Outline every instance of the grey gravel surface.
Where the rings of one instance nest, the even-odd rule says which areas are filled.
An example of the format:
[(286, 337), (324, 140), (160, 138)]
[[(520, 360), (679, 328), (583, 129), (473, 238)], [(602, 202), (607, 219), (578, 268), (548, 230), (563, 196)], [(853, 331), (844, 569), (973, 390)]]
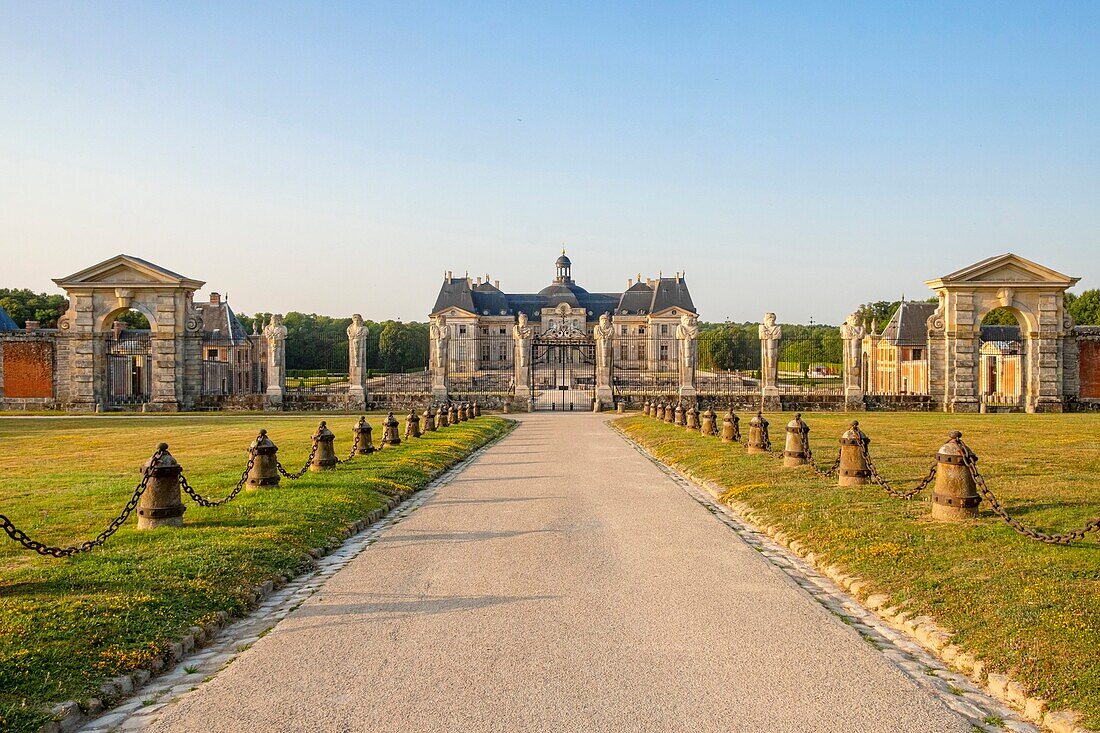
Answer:
[(318, 592), (213, 679), (158, 712), (155, 731), (796, 731), (967, 731), (971, 728), (760, 556), (619, 437), (598, 415), (525, 415), (516, 430), (329, 580)]

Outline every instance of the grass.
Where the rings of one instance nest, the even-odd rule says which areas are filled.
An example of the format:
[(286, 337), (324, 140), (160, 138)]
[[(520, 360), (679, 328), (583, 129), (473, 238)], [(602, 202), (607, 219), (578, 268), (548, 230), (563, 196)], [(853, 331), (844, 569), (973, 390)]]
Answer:
[[(1009, 673), (1051, 702), (1052, 709), (1071, 708), (1081, 711), (1089, 728), (1100, 728), (1100, 538), (1095, 533), (1070, 546), (1049, 546), (1018, 536), (983, 503), (979, 519), (952, 525), (930, 520), (928, 498), (899, 502), (874, 485), (843, 490), (803, 469), (783, 469), (774, 457), (745, 455), (742, 448), (645, 417), (620, 418), (619, 425), (660, 459), (725, 486), (728, 497), (743, 501), (830, 562), (864, 578), (895, 601), (911, 599), (914, 612), (931, 615), (958, 634), (953, 641), (987, 662), (993, 671)], [(925, 473), (950, 429), (958, 429), (975, 452), (991, 489), (1022, 522), (1051, 532), (1077, 527), (1100, 514), (1100, 415), (962, 415), (907, 413), (869, 413), (856, 416), (872, 440), (870, 453), (886, 478), (910, 486)], [(837, 454), (837, 439), (853, 416), (833, 413), (805, 414), (811, 429), (811, 445), (819, 462), (829, 466)], [(773, 438), (780, 446), (791, 414), (768, 416)], [(743, 413), (741, 425), (747, 434), (749, 415)]]
[[(275, 488), (247, 491), (221, 508), (201, 508), (185, 497), (185, 528), (137, 532), (135, 516), (102, 548), (67, 559), (46, 558), (25, 550), (0, 533), (0, 731), (34, 731), (49, 718), (43, 707), (63, 700), (95, 698), (104, 679), (146, 666), (195, 624), (210, 621), (219, 609), (238, 615), (250, 608), (249, 590), (272, 577), (299, 568), (305, 551), (342, 535), (348, 523), (363, 517), (388, 499), (381, 491), (408, 490), (425, 485), (434, 475), (508, 429), (506, 420), (485, 416), (351, 462), (331, 472), (308, 474)], [(292, 472), (303, 464), (319, 417), (313, 416), (196, 416), (0, 420), (0, 511), (35, 539), (54, 545), (69, 545), (94, 537), (122, 508), (140, 477), (140, 467), (161, 441), (166, 441), (196, 490), (214, 499), (226, 495), (241, 474), (248, 445), (262, 425), (279, 447), (279, 458)], [(337, 436), (336, 450), (347, 457), (354, 416), (327, 418)], [(374, 442), (380, 439), (380, 421), (374, 418)]]

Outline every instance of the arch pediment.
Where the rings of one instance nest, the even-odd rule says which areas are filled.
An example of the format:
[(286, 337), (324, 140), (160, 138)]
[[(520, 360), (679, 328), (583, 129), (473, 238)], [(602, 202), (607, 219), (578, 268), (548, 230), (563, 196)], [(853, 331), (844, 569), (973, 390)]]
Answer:
[(193, 291), (202, 287), (206, 282), (186, 277), (148, 261), (128, 255), (118, 255), (66, 277), (53, 279), (58, 286), (66, 290), (84, 288), (113, 288), (119, 286), (176, 288)]
[(931, 288), (1001, 287), (1005, 285), (1024, 288), (1035, 287), (1065, 290), (1078, 282), (1079, 278), (1069, 276), (1012, 253), (1007, 253), (999, 256), (992, 257), (926, 283)]

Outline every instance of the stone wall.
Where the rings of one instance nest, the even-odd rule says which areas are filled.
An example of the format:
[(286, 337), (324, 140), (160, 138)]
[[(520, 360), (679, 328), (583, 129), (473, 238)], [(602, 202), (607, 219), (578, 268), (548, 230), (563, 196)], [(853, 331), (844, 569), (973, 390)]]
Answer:
[(1100, 399), (1100, 327), (1096, 326), (1087, 327), (1079, 326), (1074, 330), (1077, 336), (1078, 384), (1078, 395), (1081, 400)]

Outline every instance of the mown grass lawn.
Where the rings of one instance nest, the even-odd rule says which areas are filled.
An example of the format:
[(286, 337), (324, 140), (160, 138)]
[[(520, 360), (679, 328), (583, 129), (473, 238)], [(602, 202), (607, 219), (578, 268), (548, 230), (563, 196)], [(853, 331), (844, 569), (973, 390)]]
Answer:
[[(1095, 534), (1071, 546), (1049, 546), (1018, 536), (983, 504), (980, 519), (960, 524), (943, 524), (930, 520), (928, 498), (900, 502), (874, 486), (839, 489), (835, 479), (820, 479), (805, 469), (783, 469), (775, 457), (745, 455), (742, 448), (645, 417), (619, 419), (619, 425), (660, 459), (727, 487), (729, 496), (749, 504), (827, 560), (867, 580), (894, 599), (913, 599), (913, 608), (957, 632), (956, 643), (987, 661), (992, 671), (1009, 672), (1057, 708), (1070, 707), (1085, 713), (1087, 726), (1100, 729), (1100, 538)], [(835, 414), (814, 413), (803, 416), (811, 427), (811, 444), (818, 462), (830, 465), (837, 453), (837, 439), (854, 416), (871, 438), (871, 455), (886, 478), (912, 486), (926, 472), (949, 431), (956, 428), (979, 457), (979, 467), (995, 494), (1025, 523), (1050, 531), (1073, 528), (1100, 514), (1100, 415), (965, 415), (894, 413)], [(790, 413), (767, 415), (773, 440), (781, 450)], [(741, 412), (743, 432), (747, 435), (749, 414)]]
[[(185, 528), (137, 532), (135, 515), (103, 548), (67, 559), (46, 558), (24, 550), (0, 532), (0, 730), (33, 731), (49, 718), (41, 712), (46, 704), (95, 696), (104, 679), (145, 666), (196, 623), (211, 620), (218, 609), (238, 614), (248, 609), (251, 588), (277, 575), (299, 567), (305, 550), (322, 545), (387, 500), (382, 490), (410, 490), (425, 485), (434, 475), (507, 430), (509, 422), (488, 415), (352, 461), (326, 473), (308, 473), (298, 481), (283, 480), (280, 487), (245, 492), (221, 508), (201, 508), (185, 496)], [(117, 417), (0, 419), (0, 511), (36, 539), (52, 545), (73, 545), (98, 534), (124, 506), (140, 476), (140, 466), (164, 440), (197, 491), (214, 499), (226, 495), (236, 482), (247, 460), (246, 448), (262, 426), (279, 446), (279, 458), (291, 472), (301, 467), (307, 457), (318, 416), (248, 416)], [(327, 416), (339, 456), (346, 458), (351, 445), (353, 416)], [(381, 437), (380, 418), (371, 417), (375, 445)]]

